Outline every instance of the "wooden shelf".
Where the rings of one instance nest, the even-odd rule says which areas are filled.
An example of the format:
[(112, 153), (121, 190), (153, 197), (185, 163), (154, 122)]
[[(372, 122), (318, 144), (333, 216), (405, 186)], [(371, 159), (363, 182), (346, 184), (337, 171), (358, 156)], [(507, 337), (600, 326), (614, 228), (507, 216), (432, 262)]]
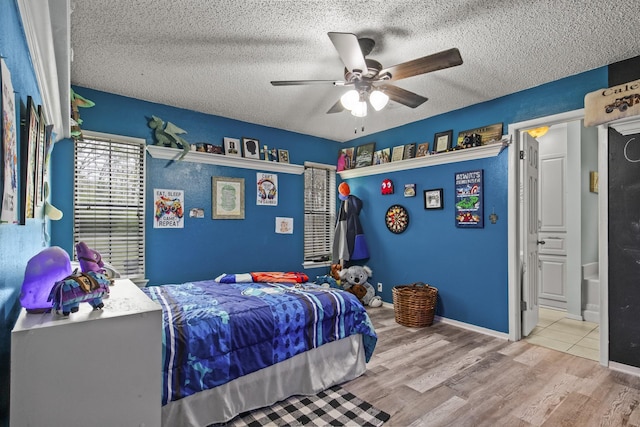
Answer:
[[(231, 156), (216, 154), (190, 151), (181, 161), (210, 164), (224, 166), (248, 169), (295, 174), (302, 174), (305, 166), (286, 163), (272, 162), (261, 160), (245, 158), (237, 156)], [(147, 152), (154, 158), (172, 160), (177, 160), (182, 153), (181, 149), (172, 148), (152, 145), (146, 145)]]
[(464, 149), (399, 161), (387, 163), (337, 172), (343, 179), (353, 178), (418, 168), (463, 161), (497, 156), (503, 149), (509, 145), (509, 139), (502, 139), (501, 141), (483, 146)]

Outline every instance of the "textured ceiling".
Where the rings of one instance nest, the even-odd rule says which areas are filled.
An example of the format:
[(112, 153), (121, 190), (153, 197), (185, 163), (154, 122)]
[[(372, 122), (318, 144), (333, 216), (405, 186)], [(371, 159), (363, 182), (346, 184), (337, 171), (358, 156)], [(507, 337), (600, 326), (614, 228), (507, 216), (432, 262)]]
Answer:
[[(570, 0), (478, 0), (386, 1), (191, 0), (77, 0), (72, 4), (71, 25), (71, 83), (79, 86), (340, 141), (344, 141), (444, 113), (639, 55), (640, 16), (637, 0), (604, 1)], [(270, 80), (343, 80), (343, 66), (327, 32), (350, 32), (377, 41), (369, 56), (387, 67), (457, 46), (465, 63), (459, 66), (401, 80), (396, 85), (430, 99), (415, 109), (391, 102), (382, 112), (371, 112), (366, 119), (356, 119), (348, 113), (325, 114), (346, 89), (329, 85), (273, 87)], [(364, 124), (365, 132), (353, 133)]]

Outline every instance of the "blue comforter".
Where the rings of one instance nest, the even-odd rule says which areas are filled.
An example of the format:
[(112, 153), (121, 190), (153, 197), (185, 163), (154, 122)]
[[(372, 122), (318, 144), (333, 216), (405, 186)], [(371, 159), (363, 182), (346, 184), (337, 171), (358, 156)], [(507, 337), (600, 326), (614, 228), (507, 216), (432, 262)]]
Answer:
[(146, 294), (161, 305), (163, 310), (163, 405), (167, 403), (219, 385), (289, 358), (308, 350), (355, 334), (362, 334), (367, 362), (371, 357), (377, 338), (367, 313), (355, 296), (339, 290), (322, 288), (312, 284), (295, 285), (268, 283), (219, 283), (210, 280), (177, 285), (152, 286), (144, 289)]

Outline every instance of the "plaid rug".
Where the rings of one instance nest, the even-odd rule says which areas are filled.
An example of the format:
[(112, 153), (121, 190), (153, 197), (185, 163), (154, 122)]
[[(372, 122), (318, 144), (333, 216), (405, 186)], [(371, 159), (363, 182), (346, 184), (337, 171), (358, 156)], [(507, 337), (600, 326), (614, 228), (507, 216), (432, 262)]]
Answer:
[(335, 386), (313, 396), (294, 396), (268, 407), (241, 414), (229, 422), (222, 425), (231, 426), (247, 426), (251, 427), (268, 426), (380, 426), (390, 418), (389, 414), (376, 408), (352, 394), (344, 390), (339, 386)]

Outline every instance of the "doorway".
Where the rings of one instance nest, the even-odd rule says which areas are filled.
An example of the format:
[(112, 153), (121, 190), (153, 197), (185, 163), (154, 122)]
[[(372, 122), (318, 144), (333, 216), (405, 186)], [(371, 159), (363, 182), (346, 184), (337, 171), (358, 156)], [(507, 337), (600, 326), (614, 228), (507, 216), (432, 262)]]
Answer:
[[(518, 340), (528, 335), (532, 342), (563, 351), (598, 360), (599, 347), (598, 324), (601, 317), (598, 307), (598, 240), (593, 238), (598, 235), (598, 194), (585, 194), (585, 176), (589, 178), (589, 171), (598, 171), (598, 130), (582, 127), (583, 110), (575, 111), (509, 125), (513, 148), (510, 155), (509, 174), (510, 223), (509, 227), (510, 279), (509, 309), (510, 315), (509, 339)], [(539, 136), (540, 147), (540, 188), (544, 187), (547, 178), (547, 191), (541, 190), (540, 213), (538, 232), (539, 283), (535, 293), (522, 288), (524, 245), (529, 239), (523, 235), (524, 219), (520, 213), (529, 209), (521, 193), (524, 187), (523, 172), (518, 156), (524, 140), (523, 131), (547, 126), (549, 137)], [(527, 303), (529, 311), (535, 306), (535, 317), (540, 319), (539, 324), (524, 331), (521, 313), (525, 314), (527, 308), (521, 305), (521, 301)], [(536, 301), (527, 302), (527, 296), (535, 295)], [(545, 199), (551, 197), (547, 202), (552, 209), (545, 210)], [(544, 150), (544, 144), (551, 144), (552, 150)], [(588, 286), (585, 279), (592, 276)]]

